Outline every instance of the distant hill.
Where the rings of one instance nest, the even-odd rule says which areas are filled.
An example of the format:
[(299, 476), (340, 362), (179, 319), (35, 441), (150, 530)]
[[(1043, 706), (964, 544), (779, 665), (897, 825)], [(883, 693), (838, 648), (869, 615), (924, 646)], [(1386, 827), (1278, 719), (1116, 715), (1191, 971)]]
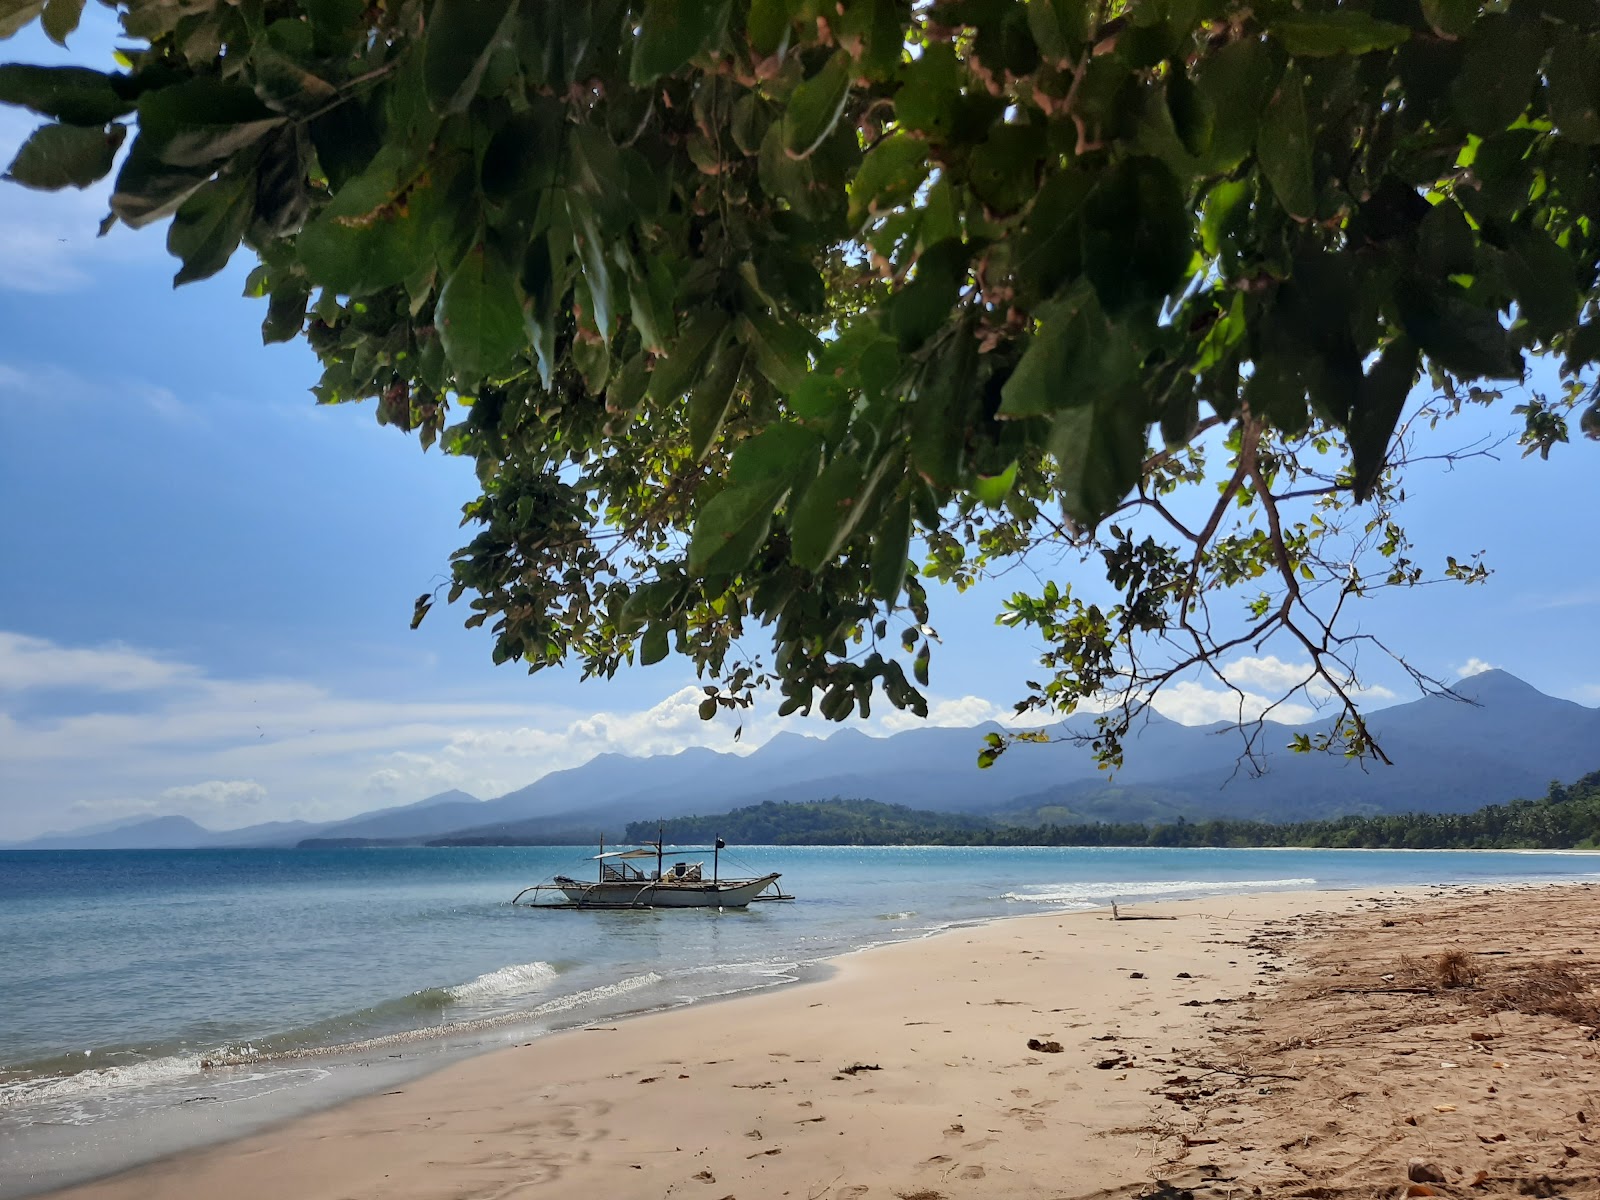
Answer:
[(992, 819), (935, 812), (863, 800), (763, 803), (718, 815), (677, 818), (658, 826), (643, 822), (628, 826), (624, 841), (646, 842), (660, 834), (667, 843), (710, 843), (718, 835), (738, 844), (803, 845), (1103, 846), (1453, 849), (1564, 849), (1600, 847), (1600, 770), (1567, 785), (1552, 784), (1545, 797), (1491, 805), (1466, 813), (1416, 813), (1345, 816), (1324, 821), (1283, 823), (1225, 819), (1200, 822), (1043, 824), (1029, 827)]
[[(146, 818), (132, 818), (62, 833), (52, 833), (24, 842), (0, 846), (5, 849), (55, 850), (78, 849), (169, 849), (291, 847), (309, 837), (342, 827), (350, 822), (318, 823), (300, 820), (271, 822), (216, 832), (186, 817), (170, 815)], [(427, 823), (423, 811), (437, 805), (477, 801), (465, 792), (451, 791), (404, 807), (366, 815), (375, 821), (386, 812), (414, 813), (419, 824)], [(454, 822), (447, 821), (439, 828), (450, 828)]]
[[(1353, 763), (1328, 755), (1296, 755), (1285, 749), (1294, 731), (1327, 727), (1268, 723), (1260, 740), (1268, 770), (1258, 778), (1240, 768), (1240, 734), (1228, 725), (1185, 726), (1151, 712), (1128, 741), (1125, 767), (1109, 779), (1083, 747), (1068, 740), (1015, 747), (986, 772), (975, 766), (983, 735), (1002, 727), (989, 723), (969, 728), (923, 727), (880, 738), (848, 726), (823, 739), (786, 731), (745, 756), (694, 747), (674, 754), (635, 758), (610, 752), (488, 801), (454, 791), (319, 826), (194, 833), (198, 827), (131, 825), (110, 832), (110, 846), (168, 836), (177, 844), (451, 844), (585, 840), (603, 831), (615, 835), (630, 821), (717, 813), (770, 801), (812, 801), (843, 795), (926, 811), (988, 815), (1016, 824), (1239, 819), (1313, 820), (1351, 813), (1458, 812), (1543, 792), (1551, 779), (1577, 777), (1592, 769), (1600, 735), (1600, 711), (1543, 694), (1507, 672), (1495, 670), (1461, 680), (1454, 689), (1469, 702), (1431, 696), (1369, 713), (1368, 722), (1395, 765)], [(1063, 740), (1092, 730), (1092, 718), (1078, 717), (1047, 730)], [(56, 849), (85, 844), (101, 835), (82, 831), (43, 839)]]
[[(1600, 711), (1548, 696), (1501, 670), (1459, 681), (1460, 700), (1431, 696), (1369, 714), (1369, 723), (1396, 765), (1352, 763), (1332, 755), (1295, 755), (1286, 748), (1298, 726), (1269, 723), (1261, 740), (1268, 770), (1257, 778), (1239, 766), (1240, 735), (1230, 726), (1186, 727), (1152, 712), (1131, 738), (1125, 767), (1109, 780), (1082, 746), (1066, 741), (1016, 747), (985, 772), (975, 766), (982, 735), (1001, 726), (915, 729), (881, 739), (847, 727), (824, 740), (783, 733), (744, 758), (700, 749), (640, 760), (609, 754), (490, 802), (477, 811), (495, 819), (452, 833), (450, 838), (530, 838), (541, 821), (602, 820), (614, 831), (623, 822), (719, 811), (762, 803), (848, 796), (929, 811), (991, 814), (1016, 822), (1170, 821), (1229, 817), (1301, 821), (1348, 813), (1464, 810), (1542, 792), (1552, 778), (1575, 778), (1593, 767), (1594, 748), (1600, 745)], [(1050, 730), (1062, 738), (1093, 728), (1090, 719), (1078, 718)]]

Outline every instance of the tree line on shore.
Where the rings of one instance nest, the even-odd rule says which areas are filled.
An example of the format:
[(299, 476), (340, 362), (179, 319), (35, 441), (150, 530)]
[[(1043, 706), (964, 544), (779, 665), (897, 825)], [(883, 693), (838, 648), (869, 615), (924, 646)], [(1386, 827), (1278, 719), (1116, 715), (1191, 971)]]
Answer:
[[(718, 815), (676, 818), (659, 827), (666, 842), (701, 842), (720, 836), (744, 844), (830, 845), (1273, 847), (1428, 849), (1537, 849), (1600, 848), (1600, 770), (1567, 785), (1553, 781), (1545, 797), (1493, 804), (1465, 813), (1360, 814), (1319, 821), (1283, 823), (1235, 819), (1141, 823), (1022, 824), (977, 816), (926, 811), (869, 800), (840, 798), (794, 803), (767, 802)], [(626, 840), (647, 841), (657, 837), (657, 823), (636, 821), (627, 827)]]

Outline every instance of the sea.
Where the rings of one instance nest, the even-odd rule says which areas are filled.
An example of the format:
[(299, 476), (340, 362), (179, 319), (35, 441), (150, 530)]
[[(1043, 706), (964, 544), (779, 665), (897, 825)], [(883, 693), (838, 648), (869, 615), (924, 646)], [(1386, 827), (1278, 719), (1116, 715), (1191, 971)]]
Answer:
[[(783, 889), (795, 897), (742, 910), (542, 911), (510, 903), (519, 890), (561, 874), (589, 877), (592, 852), (576, 846), (291, 850), (0, 852), (0, 1200), (47, 1190), (199, 1144), (225, 1139), (357, 1095), (383, 1091), (465, 1056), (573, 1027), (785, 985), (826, 972), (829, 959), (869, 947), (1024, 913), (1278, 890), (1333, 889), (1371, 892), (1402, 885), (1477, 886), (1600, 879), (1600, 859), (1564, 853), (1110, 848), (734, 847), (720, 856), (723, 877), (781, 871)], [(667, 853), (667, 861), (704, 861), (709, 875), (711, 853)]]

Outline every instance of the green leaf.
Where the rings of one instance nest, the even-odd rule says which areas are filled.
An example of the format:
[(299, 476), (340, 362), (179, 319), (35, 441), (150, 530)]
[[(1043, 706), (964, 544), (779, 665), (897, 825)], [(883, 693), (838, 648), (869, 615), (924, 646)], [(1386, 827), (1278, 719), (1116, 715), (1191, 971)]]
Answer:
[(198, 77), (145, 93), (138, 101), (140, 144), (164, 164), (181, 168), (212, 168), (285, 124), (287, 118), (265, 107), (251, 88), (204, 77)]
[(1446, 197), (1431, 208), (1418, 227), (1418, 255), (1427, 272), (1435, 277), (1444, 278), (1451, 275), (1472, 273), (1475, 261), (1475, 237), (1465, 217), (1453, 199)]
[(40, 13), (44, 6), (44, 0), (0, 0), (0, 40), (9, 38), (30, 24)]
[(67, 45), (67, 37), (78, 28), (86, 0), (47, 0), (42, 17), (42, 28), (50, 40), (63, 47)]
[(1315, 212), (1316, 198), (1312, 159), (1312, 144), (1307, 116), (1302, 69), (1291, 62), (1265, 112), (1257, 139), (1256, 154), (1260, 166), (1284, 210), (1296, 218), (1309, 219)]
[(1226, 240), (1226, 233), (1232, 225), (1235, 216), (1247, 212), (1250, 183), (1248, 179), (1222, 181), (1213, 186), (1206, 196), (1200, 227), (1202, 247), (1206, 255), (1214, 257), (1220, 253)]
[(804, 387), (810, 370), (810, 356), (817, 348), (816, 338), (798, 324), (780, 322), (763, 313), (753, 312), (742, 317), (739, 324), (740, 336), (755, 357), (756, 365), (763, 375), (784, 395), (792, 394)]
[(285, 343), (294, 340), (302, 331), (311, 288), (302, 280), (291, 280), (273, 290), (268, 301), (268, 314), (262, 325), (263, 344)]
[(1082, 235), (1078, 219), (1081, 208), (1093, 185), (1094, 177), (1086, 171), (1067, 170), (1053, 175), (1045, 181), (1020, 233), (1014, 242), (1015, 272), (1025, 297), (1036, 302), (1050, 296), (1066, 281), (1080, 273), (1082, 257)]
[(669, 652), (668, 627), (660, 622), (651, 623), (640, 642), (640, 659), (641, 665), (649, 666), (659, 662), (666, 658)]
[(1122, 328), (1109, 325), (1091, 287), (1079, 286), (1062, 300), (1043, 306), (1039, 313), (1040, 329), (1029, 341), (1022, 358), (1001, 391), (1000, 417), (1013, 418), (1053, 415), (1065, 407), (1088, 405), (1101, 390), (1117, 387), (1137, 372), (1138, 357)]
[(516, 356), (527, 348), (528, 340), (512, 274), (498, 255), (480, 246), (472, 248), (443, 285), (435, 312), (435, 321), (446, 356), (456, 372), (470, 379), (483, 379), (508, 366)]
[(609, 346), (605, 339), (591, 336), (575, 338), (570, 349), (573, 364), (582, 377), (585, 388), (592, 395), (599, 395), (604, 393), (611, 366)]
[(1543, 342), (1575, 324), (1583, 298), (1577, 283), (1577, 267), (1573, 259), (1543, 232), (1518, 226), (1511, 234), (1505, 263), (1506, 277), (1517, 300), (1519, 315)]
[(49, 67), (21, 64), (0, 65), (0, 103), (23, 106), (37, 113), (69, 124), (100, 127), (133, 111), (135, 104), (119, 95), (118, 85), (126, 82), (126, 77), (110, 75), (80, 67)]
[(648, 86), (661, 76), (675, 73), (693, 57), (721, 36), (727, 21), (729, 6), (726, 0), (646, 0), (639, 22), (639, 33), (634, 43), (630, 69), (630, 82), (637, 87)]
[(1025, 9), (1027, 24), (1040, 53), (1047, 59), (1059, 66), (1065, 66), (1070, 58), (1077, 54), (1088, 38), (1093, 7), (1087, 0), (1030, 0)]
[(848, 539), (861, 519), (867, 491), (867, 477), (860, 463), (850, 456), (841, 456), (829, 463), (806, 491), (791, 518), (791, 553), (796, 564), (815, 573), (833, 559)]
[(1392, 48), (1409, 38), (1410, 31), (1404, 26), (1373, 18), (1370, 14), (1350, 9), (1287, 15), (1268, 21), (1268, 32), (1281, 42), (1291, 55), (1298, 57), (1327, 57), (1339, 55), (1359, 55)]
[(498, 39), (510, 30), (517, 8), (517, 0), (435, 0), (426, 21), (423, 54), (423, 78), (430, 107), (435, 113), (446, 114), (464, 111), (476, 95)]
[(973, 494), (980, 502), (991, 508), (999, 508), (1009, 496), (1015, 486), (1019, 472), (1019, 463), (1014, 459), (1005, 470), (996, 475), (975, 477), (972, 489)]
[(882, 138), (865, 157), (849, 188), (848, 220), (852, 229), (858, 230), (872, 218), (911, 202), (930, 171), (926, 143), (903, 131), (895, 131)]
[(1474, 306), (1451, 284), (1413, 277), (1398, 281), (1393, 294), (1407, 335), (1436, 363), (1461, 379), (1479, 378), (1521, 380), (1524, 373), (1523, 360), (1494, 310)]
[(1066, 409), (1055, 418), (1049, 446), (1059, 466), (1063, 509), (1078, 524), (1089, 529), (1116, 508), (1138, 481), (1146, 449), (1147, 426), (1139, 410), (1137, 391), (1128, 388), (1100, 393), (1088, 404)]
[(730, 466), (730, 478), (735, 485), (750, 485), (778, 480), (789, 486), (807, 482), (816, 475), (823, 440), (816, 432), (791, 422), (780, 422), (739, 443), (733, 455)]
[(1503, 131), (1527, 109), (1546, 47), (1538, 16), (1517, 8), (1517, 15), (1490, 15), (1475, 22), (1466, 55), (1450, 86), (1451, 100), (1457, 114), (1470, 131), (1484, 137)]
[(691, 390), (688, 408), (689, 451), (696, 461), (703, 460), (716, 440), (732, 404), (746, 356), (745, 347), (726, 344), (711, 369)]
[(432, 182), (421, 179), (396, 148), (386, 147), (361, 174), (350, 180), (298, 236), (295, 247), (311, 280), (342, 295), (363, 296), (406, 282), (433, 257), (431, 233), (421, 196), (432, 188)]
[(970, 427), (983, 393), (975, 384), (976, 366), (976, 341), (970, 329), (959, 327), (943, 354), (926, 365), (916, 388), (909, 432), (910, 463), (921, 479), (940, 487), (956, 488), (962, 481)]
[(31, 188), (45, 190), (58, 190), (69, 186), (83, 189), (108, 174), (126, 132), (126, 126), (116, 125), (100, 129), (57, 124), (40, 127), (23, 143), (7, 172), (7, 179)]
[(842, 113), (849, 94), (851, 80), (852, 60), (847, 52), (839, 49), (815, 74), (798, 85), (790, 97), (782, 121), (782, 147), (789, 157), (799, 159), (808, 158), (833, 130)]
[(874, 534), (871, 564), (871, 590), (876, 597), (892, 610), (897, 602), (910, 567), (909, 550), (912, 531), (912, 507), (908, 492), (889, 504)]
[(973, 148), (967, 162), (967, 185), (983, 204), (990, 215), (997, 217), (1009, 216), (1021, 210), (1038, 192), (1040, 171), (1046, 147), (1043, 127), (1027, 124), (1003, 123), (990, 128), (985, 138)]
[(1570, 29), (1562, 29), (1557, 35), (1548, 65), (1549, 101), (1550, 114), (1560, 134), (1578, 144), (1592, 146), (1600, 144), (1600, 35), (1582, 36)]
[(565, 193), (567, 210), (572, 228), (573, 246), (583, 269), (583, 277), (588, 286), (596, 328), (603, 335), (609, 337), (613, 331), (616, 309), (613, 298), (614, 264), (606, 252), (609, 242), (598, 215), (588, 198), (576, 191), (570, 190)]
[(1390, 441), (1418, 372), (1419, 358), (1416, 346), (1402, 335), (1391, 341), (1366, 376), (1358, 393), (1348, 432), (1348, 439), (1352, 455), (1353, 487), (1357, 502), (1366, 502), (1383, 469)]
[(1083, 206), (1080, 220), (1084, 271), (1093, 283), (1107, 314), (1119, 314), (1137, 305), (1162, 302), (1184, 278), (1193, 257), (1192, 216), (1180, 181), (1164, 163), (1149, 157), (1129, 157), (1105, 172)]
[(929, 682), (929, 667), (931, 655), (931, 648), (929, 642), (924, 640), (913, 660), (913, 671), (914, 677), (919, 685), (927, 687)]
[(654, 363), (647, 393), (649, 399), (656, 405), (668, 405), (676, 402), (691, 388), (699, 377), (714, 346), (726, 328), (731, 318), (721, 308), (711, 307), (703, 309), (687, 323), (668, 355)]
[(1425, 18), (1434, 30), (1447, 37), (1458, 38), (1469, 33), (1481, 10), (1481, 0), (1421, 0), (1421, 7)]
[(904, 351), (914, 351), (944, 326), (967, 278), (971, 250), (960, 239), (950, 238), (929, 247), (917, 261), (914, 279), (890, 299), (887, 306), (889, 326)]
[(1281, 73), (1281, 58), (1257, 38), (1242, 38), (1204, 56), (1196, 67), (1194, 89), (1199, 105), (1210, 115), (1207, 144), (1196, 150), (1208, 173), (1230, 172), (1247, 158), (1254, 148), (1263, 110)]
[(953, 46), (946, 42), (937, 42), (924, 48), (921, 56), (901, 68), (902, 85), (895, 95), (895, 115), (903, 128), (919, 131), (936, 141), (942, 141), (952, 130), (961, 101), (961, 67)]
[(246, 172), (226, 173), (200, 189), (179, 208), (168, 230), (167, 249), (183, 263), (174, 280), (174, 287), (208, 277), (225, 267), (244, 234), (251, 218), (255, 176)]
[(691, 539), (688, 556), (688, 569), (700, 576), (737, 573), (745, 567), (768, 537), (773, 513), (789, 487), (782, 478), (771, 478), (729, 487), (720, 492), (700, 509)]
[(780, 53), (787, 43), (792, 27), (792, 22), (788, 0), (751, 0), (746, 19), (746, 35), (752, 48), (761, 59)]

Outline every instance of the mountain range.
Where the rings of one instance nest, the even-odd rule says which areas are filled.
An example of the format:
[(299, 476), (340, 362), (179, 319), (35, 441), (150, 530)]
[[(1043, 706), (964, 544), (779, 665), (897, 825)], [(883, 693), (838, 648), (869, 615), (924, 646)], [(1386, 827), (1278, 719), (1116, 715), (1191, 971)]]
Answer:
[(1002, 728), (991, 723), (965, 728), (927, 727), (878, 738), (848, 727), (822, 739), (785, 731), (745, 756), (698, 748), (643, 758), (608, 753), (491, 800), (455, 791), (321, 825), (290, 821), (214, 833), (182, 817), (167, 816), (52, 835), (10, 848), (48, 849), (421, 843), (443, 841), (586, 841), (634, 820), (714, 813), (761, 802), (849, 797), (1028, 822), (1164, 821), (1218, 816), (1297, 821), (1354, 813), (1466, 811), (1513, 798), (1541, 796), (1552, 779), (1572, 780), (1600, 766), (1600, 710), (1546, 695), (1507, 672), (1494, 670), (1467, 677), (1452, 689), (1463, 699), (1429, 696), (1368, 714), (1368, 724), (1394, 765), (1353, 762), (1329, 755), (1291, 753), (1284, 749), (1293, 733), (1326, 727), (1267, 723), (1260, 744), (1268, 749), (1265, 772), (1256, 776), (1241, 765), (1239, 732), (1231, 725), (1185, 726), (1152, 712), (1129, 741), (1124, 767), (1109, 779), (1073, 736), (1093, 728), (1085, 717), (1050, 728), (1058, 742), (1016, 745), (986, 771), (975, 765), (984, 734)]

